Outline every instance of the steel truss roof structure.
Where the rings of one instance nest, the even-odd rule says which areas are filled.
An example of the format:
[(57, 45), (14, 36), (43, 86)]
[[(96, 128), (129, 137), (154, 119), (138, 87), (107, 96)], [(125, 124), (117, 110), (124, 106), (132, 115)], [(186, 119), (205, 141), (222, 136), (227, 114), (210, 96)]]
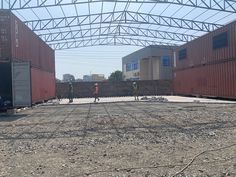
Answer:
[(170, 46), (183, 44), (196, 38), (206, 33), (214, 30), (236, 19), (236, 0), (0, 0), (0, 9), (9, 9), (23, 21), (30, 28), (34, 31), (46, 42), (56, 50), (83, 47), (101, 45), (133, 45), (137, 46), (160, 45), (166, 45)]

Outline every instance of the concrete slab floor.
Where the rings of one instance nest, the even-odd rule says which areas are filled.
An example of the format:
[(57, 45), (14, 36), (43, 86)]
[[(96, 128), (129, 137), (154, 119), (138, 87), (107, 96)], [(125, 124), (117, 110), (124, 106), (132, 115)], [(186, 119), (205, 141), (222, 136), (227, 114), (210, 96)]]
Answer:
[[(175, 96), (167, 96), (163, 95), (165, 96), (147, 96), (148, 99), (142, 100), (143, 97), (138, 97), (140, 98), (139, 101), (157, 101), (159, 100), (154, 100), (151, 98), (155, 97), (157, 98), (162, 97), (168, 100), (168, 102), (184, 102), (189, 103), (193, 102), (212, 103), (235, 103), (236, 105), (236, 101), (231, 101), (214, 99), (200, 98), (191, 97)], [(63, 99), (59, 101), (57, 100), (53, 100), (50, 102), (48, 103), (63, 104), (85, 104), (92, 103), (94, 102), (94, 98), (77, 98), (73, 100), (73, 103), (69, 103), (69, 100), (67, 99)], [(101, 100), (97, 102), (101, 103), (118, 102), (130, 102), (135, 101), (134, 98), (135, 97), (129, 96), (127, 97), (103, 97), (99, 99)]]

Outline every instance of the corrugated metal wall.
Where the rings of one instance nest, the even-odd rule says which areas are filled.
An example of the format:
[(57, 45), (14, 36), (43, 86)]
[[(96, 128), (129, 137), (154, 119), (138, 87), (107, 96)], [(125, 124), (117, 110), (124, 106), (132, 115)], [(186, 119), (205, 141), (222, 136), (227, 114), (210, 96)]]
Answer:
[(2, 10), (0, 10), (0, 33), (1, 37), (0, 42), (0, 62), (6, 61), (5, 62), (10, 60), (11, 56), (11, 31), (10, 18), (10, 14), (6, 12), (8, 11)]
[[(176, 66), (173, 73), (174, 77), (173, 85), (175, 94), (204, 96), (226, 98), (236, 98), (236, 21), (215, 31), (186, 44), (180, 47), (175, 51), (176, 55)], [(218, 35), (223, 33), (227, 31), (227, 39), (228, 45), (221, 48), (213, 49), (213, 38)], [(181, 50), (187, 48), (187, 56), (185, 59), (179, 60), (178, 53)]]
[(55, 81), (55, 77), (54, 73), (51, 73), (37, 69), (33, 68), (31, 68), (32, 87), (32, 102), (35, 103), (45, 100), (49, 100), (50, 99), (55, 98), (55, 86), (56, 88)]
[[(134, 82), (128, 81), (123, 81), (121, 82), (99, 82), (99, 95), (102, 97), (125, 96), (129, 96), (133, 95), (132, 84)], [(142, 95), (170, 95), (172, 92), (172, 82), (163, 80), (157, 81), (158, 80), (154, 80), (150, 81), (137, 81), (137, 83), (139, 87), (139, 94)], [(94, 82), (74, 82), (73, 84), (74, 96), (76, 98), (93, 97), (93, 90)], [(56, 95), (59, 97), (64, 98), (68, 98), (69, 92), (69, 83), (57, 83), (56, 86), (56, 91), (57, 89)]]
[(206, 96), (213, 97), (232, 98), (236, 99), (236, 60), (232, 60), (232, 61), (221, 63), (211, 65), (207, 65), (199, 67), (191, 68), (175, 72), (174, 85), (174, 89), (176, 94), (191, 95)]
[[(176, 56), (176, 66), (175, 70), (183, 69), (185, 68), (194, 67), (205, 64), (212, 64), (223, 61), (223, 60), (234, 59), (236, 58), (236, 37), (235, 30), (236, 22), (227, 25), (217, 30), (207, 34), (186, 44), (179, 47), (175, 50)], [(228, 34), (228, 46), (214, 50), (213, 47), (213, 37), (223, 32), (227, 32)], [(187, 57), (184, 59), (180, 60), (178, 54), (178, 52), (183, 49), (187, 49)]]
[(55, 54), (53, 49), (52, 49), (41, 39), (13, 14), (7, 10), (0, 10), (0, 31), (1, 35), (0, 46), (0, 61), (17, 61), (15, 60), (29, 61), (32, 67), (36, 68), (53, 73), (55, 72)]

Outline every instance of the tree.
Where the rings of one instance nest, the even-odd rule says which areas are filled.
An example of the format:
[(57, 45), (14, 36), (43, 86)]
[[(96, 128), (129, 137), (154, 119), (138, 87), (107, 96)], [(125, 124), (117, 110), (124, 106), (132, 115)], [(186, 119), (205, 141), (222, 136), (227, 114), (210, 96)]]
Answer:
[(61, 80), (56, 78), (56, 83), (61, 83), (62, 81)]
[(112, 73), (111, 74), (108, 79), (110, 79), (108, 80), (114, 82), (117, 81), (122, 81), (123, 79), (123, 75), (121, 71), (118, 70)]
[(64, 74), (63, 77), (63, 82), (74, 82), (75, 81), (75, 77), (71, 74)]

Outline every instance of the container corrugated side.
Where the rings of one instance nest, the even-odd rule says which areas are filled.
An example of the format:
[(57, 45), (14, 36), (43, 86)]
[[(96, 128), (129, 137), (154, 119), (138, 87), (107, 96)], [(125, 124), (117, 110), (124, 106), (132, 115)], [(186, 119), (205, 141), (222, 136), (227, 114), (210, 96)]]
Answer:
[(10, 14), (5, 10), (0, 10), (0, 62), (4, 61), (4, 62), (8, 61), (9, 62), (11, 58), (11, 35)]
[(175, 94), (186, 95), (194, 95), (214, 97), (229, 98), (236, 99), (236, 60), (231, 60), (233, 61), (219, 63), (217, 64), (207, 65), (199, 67), (186, 69), (184, 70), (174, 71), (174, 81), (173, 79), (174, 92)]
[[(55, 57), (54, 50), (53, 50), (28, 27), (9, 10), (0, 10), (0, 36), (1, 34), (0, 43), (0, 61), (17, 61), (21, 60), (30, 62), (32, 67), (36, 68), (43, 69), (52, 73), (55, 72), (55, 64), (53, 65)], [(40, 63), (44, 62), (43, 67)]]
[(49, 47), (45, 47), (45, 44), (42, 40), (40, 43), (40, 68), (46, 71), (54, 73), (55, 71), (55, 54), (54, 50), (53, 50)]
[[(176, 56), (176, 68), (174, 69), (180, 69), (198, 66), (207, 64), (212, 63), (220, 62), (224, 60), (228, 60), (232, 59), (236, 57), (236, 22), (233, 22), (225, 26), (207, 34), (179, 47), (175, 50)], [(227, 31), (228, 35), (228, 45), (229, 46), (213, 50), (213, 37), (222, 33)], [(178, 53), (181, 50), (186, 48), (187, 50), (187, 56), (185, 59), (179, 60)]]
[[(202, 40), (201, 41), (200, 45), (202, 46), (202, 51), (201, 49), (202, 56), (201, 61), (204, 59), (206, 63), (217, 61), (219, 62), (226, 59), (232, 59), (236, 57), (236, 43), (235, 28), (236, 22), (233, 22), (208, 34), (209, 35), (205, 35), (198, 40)], [(214, 36), (216, 36), (227, 31), (228, 37), (228, 46), (217, 49), (213, 49), (213, 43), (212, 41)]]
[(49, 100), (50, 99), (55, 98), (55, 74), (53, 73), (46, 72), (35, 68), (31, 68), (32, 89), (32, 102), (34, 103), (41, 102), (45, 100)]
[(11, 13), (11, 35), (12, 40), (11, 44), (12, 50), (12, 59), (14, 60), (18, 60), (29, 61), (33, 67), (39, 67), (39, 62), (40, 58), (39, 51), (39, 47), (38, 36), (31, 31), (25, 24), (18, 19), (15, 15)]

